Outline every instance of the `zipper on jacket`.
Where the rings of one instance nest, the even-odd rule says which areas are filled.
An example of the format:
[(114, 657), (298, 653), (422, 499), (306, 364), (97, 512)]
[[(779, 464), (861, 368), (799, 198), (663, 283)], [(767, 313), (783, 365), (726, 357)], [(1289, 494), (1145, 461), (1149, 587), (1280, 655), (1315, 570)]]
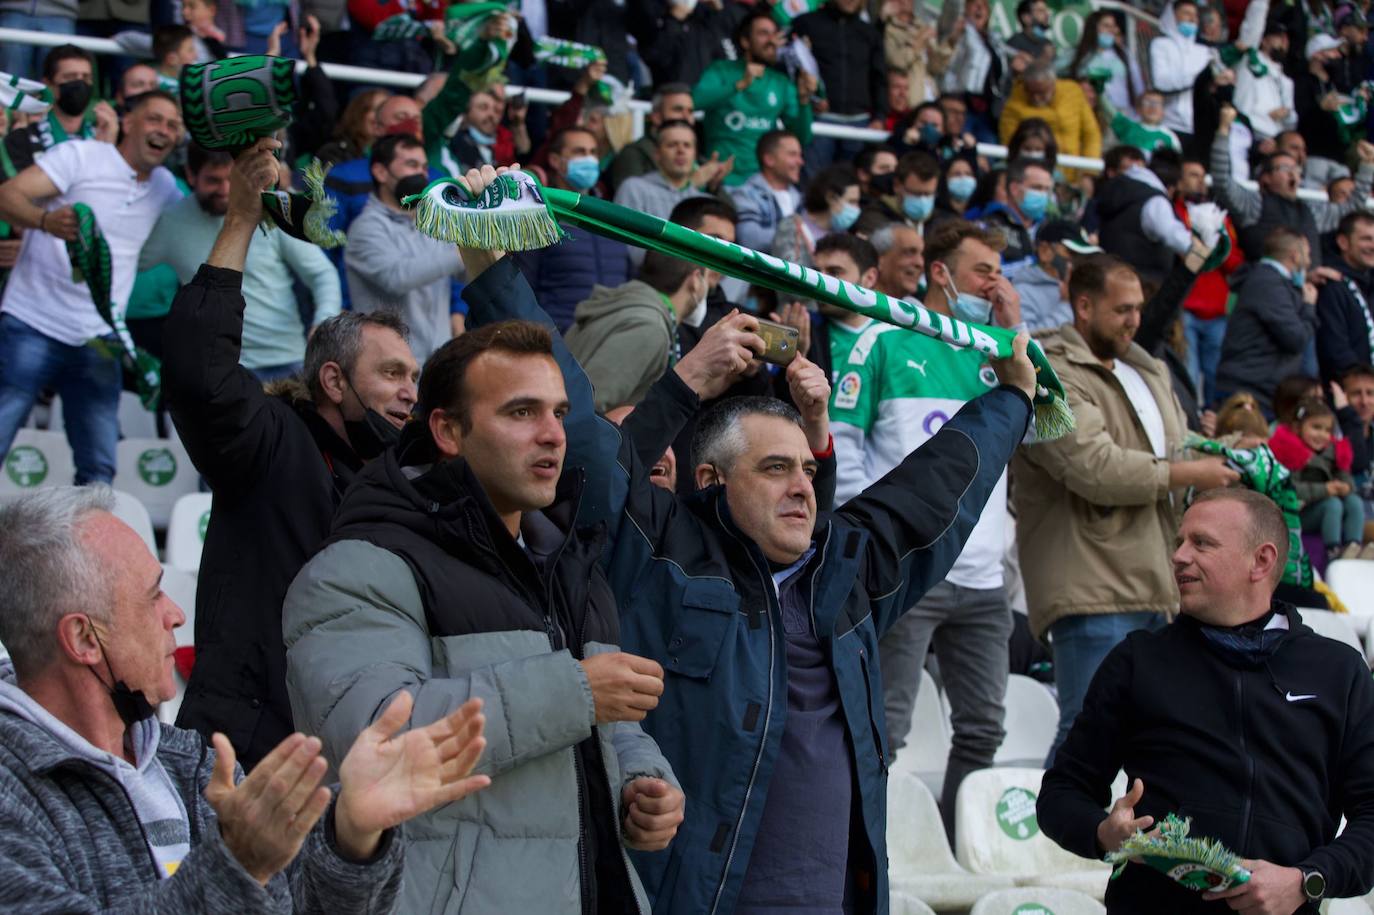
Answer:
[(1235, 718), (1241, 726), (1241, 756), (1245, 757), (1245, 803), (1241, 807), (1241, 840), (1236, 848), (1248, 848), (1250, 841), (1250, 807), (1254, 799), (1254, 758), (1245, 746), (1245, 686), (1242, 673), (1238, 669), (1235, 675)]
[[(770, 602), (768, 617), (769, 647), (769, 685), (764, 714), (764, 723), (742, 806), (734, 828), (730, 847), (720, 881), (710, 909), (711, 915), (717, 912), (725, 889), (738, 844), (741, 830), (749, 805), (768, 736), (775, 691), (776, 636)], [(716, 505), (716, 515), (719, 526), (748, 551), (748, 545), (732, 531), (720, 516), (719, 500)], [(765, 595), (774, 594), (772, 582), (755, 564), (756, 571), (760, 571)], [(775, 595), (768, 600), (776, 601)]]
[(859, 657), (864, 678), (866, 695), (868, 702), (868, 712), (870, 719), (870, 728), (874, 744), (876, 756), (881, 770), (884, 775), (888, 775), (888, 763), (885, 757), (877, 724), (873, 720), (873, 695), (869, 673), (869, 665), (867, 653), (861, 644), (858, 650)]

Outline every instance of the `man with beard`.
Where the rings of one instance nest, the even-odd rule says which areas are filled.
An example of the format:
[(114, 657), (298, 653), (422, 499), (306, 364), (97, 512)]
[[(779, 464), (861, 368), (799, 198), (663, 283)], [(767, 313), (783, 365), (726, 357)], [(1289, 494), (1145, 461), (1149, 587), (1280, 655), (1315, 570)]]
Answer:
[(285, 684), (285, 653), (281, 632), (281, 606), (291, 580), (324, 539), (341, 496), (365, 462), (380, 453), (398, 431), (415, 402), (419, 368), (405, 340), (405, 325), (391, 313), (342, 313), (319, 324), (306, 345), (303, 383), (271, 395), (239, 359), (245, 319), (245, 268), (250, 248), (260, 247), (261, 190), (276, 183), (278, 141), (262, 140), (233, 165), (222, 228), (204, 265), (178, 293), (166, 321), (166, 338), (177, 343), (167, 350), (163, 368), (164, 397), (194, 465), (215, 493), (199, 571), (195, 632), (198, 656), (178, 719), (179, 727), (226, 735), (246, 769), (254, 766), (294, 729)]
[(1134, 343), (1145, 299), (1135, 270), (1115, 256), (1100, 253), (1075, 261), (1068, 290), (1075, 320), (1039, 341), (1063, 383), (1076, 419), (1076, 430), (1061, 438), (1020, 448), (1013, 460), (1016, 527), (1031, 627), (1037, 639), (1050, 635), (1062, 718), (1050, 759), (1072, 726), (1100, 660), (1133, 629), (1160, 627), (1177, 610), (1178, 598), (1168, 558), (1176, 530), (1172, 493), (1192, 486), (1202, 490), (1232, 483), (1239, 477), (1218, 458), (1187, 461), (1174, 460), (1187, 429), (1186, 418), (1173, 392), (1168, 367)]
[(416, 359), (422, 362), (450, 338), (462, 332), (464, 324), (451, 293), (451, 279), (463, 274), (462, 262), (453, 246), (421, 234), (415, 227), (415, 210), (401, 206), (402, 198), (422, 191), (428, 183), (428, 162), (423, 144), (407, 134), (396, 134), (380, 139), (371, 150), (372, 195), (349, 230), (344, 256), (353, 310), (365, 313), (386, 310), (397, 314), (411, 328), (411, 343)]
[(1370, 276), (1374, 265), (1374, 216), (1365, 211), (1356, 211), (1343, 218), (1336, 234), (1336, 244), (1341, 256), (1331, 266), (1341, 274), (1340, 282), (1327, 282), (1320, 291), (1317, 302), (1318, 325), (1325, 331), (1317, 337), (1317, 348), (1322, 377), (1327, 381), (1338, 381), (1354, 368), (1370, 364), (1374, 356), (1371, 338), (1374, 334), (1374, 313), (1369, 302), (1374, 293), (1374, 279)]
[[(240, 362), (265, 382), (298, 374), (304, 365), (306, 334), (293, 286), (296, 281), (309, 290), (314, 307), (310, 330), (340, 312), (340, 285), (337, 273), (319, 247), (279, 231), (255, 233), (246, 259), (242, 292), (246, 303)], [(193, 193), (162, 213), (139, 258), (140, 272), (165, 264), (175, 271), (179, 286), (191, 282), (223, 227), (228, 207), (232, 158), (226, 151), (208, 150), (192, 143), (187, 152), (187, 180)]]
[(88, 342), (113, 336), (113, 330), (97, 310), (86, 282), (75, 281), (66, 243), (78, 237), (79, 226), (74, 204), (89, 206), (111, 250), (110, 301), (122, 310), (133, 286), (137, 255), (163, 210), (181, 198), (173, 177), (162, 165), (180, 137), (182, 126), (177, 102), (165, 92), (153, 91), (135, 99), (123, 119), (123, 134), (117, 146), (97, 140), (74, 140), (54, 146), (37, 162), (0, 186), (0, 219), (24, 230), (23, 244), (0, 303), (0, 455), (5, 453), (43, 388), (55, 388), (63, 402), (67, 434), (73, 449), (77, 484), (113, 481), (119, 432), (117, 412), (122, 379), (120, 363)]
[(48, 113), (27, 126), (10, 132), (4, 137), (4, 152), (8, 160), (0, 174), (0, 180), (13, 176), (35, 162), (56, 145), (71, 139), (97, 139), (113, 144), (118, 130), (118, 121), (113, 109), (106, 101), (91, 105), (94, 77), (94, 57), (86, 50), (70, 45), (62, 45), (48, 52), (43, 63), (43, 82), (53, 96), (54, 106)]

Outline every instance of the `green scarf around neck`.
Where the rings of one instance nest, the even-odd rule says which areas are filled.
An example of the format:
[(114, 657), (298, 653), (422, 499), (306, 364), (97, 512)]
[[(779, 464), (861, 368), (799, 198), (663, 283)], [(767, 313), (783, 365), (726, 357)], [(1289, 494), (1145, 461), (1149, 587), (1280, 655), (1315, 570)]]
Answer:
[[(563, 237), (560, 222), (639, 247), (655, 250), (748, 282), (800, 298), (821, 301), (919, 333), (953, 346), (973, 348), (994, 359), (1011, 356), (1014, 330), (964, 322), (930, 310), (918, 302), (896, 298), (742, 246), (704, 235), (642, 212), (590, 196), (543, 186), (527, 172), (507, 172), (491, 183), (475, 201), (458, 181), (447, 177), (431, 183), (422, 193), (405, 198), (403, 204), (417, 206), (416, 227), (424, 234), (465, 247), (487, 250), (529, 250), (554, 244)], [(1075, 427), (1062, 385), (1040, 347), (1032, 339), (1027, 350), (1038, 376), (1034, 407), (1037, 439), (1044, 441), (1062, 436)]]

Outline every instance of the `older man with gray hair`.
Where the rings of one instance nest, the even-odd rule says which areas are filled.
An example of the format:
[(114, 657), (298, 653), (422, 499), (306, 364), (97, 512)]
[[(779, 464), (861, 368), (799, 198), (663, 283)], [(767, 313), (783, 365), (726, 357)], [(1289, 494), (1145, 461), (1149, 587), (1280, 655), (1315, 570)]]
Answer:
[(399, 895), (404, 851), (395, 829), (407, 819), (487, 786), (489, 778), (469, 775), (483, 749), (481, 703), (470, 702), (438, 722), (397, 736), (409, 718), (413, 698), (401, 693), (355, 742), (340, 766), (338, 793), (319, 785), (326, 770), (319, 740), (294, 733), (271, 751), (250, 777), (245, 777), (224, 734), (215, 734), (212, 748), (196, 733), (157, 723), (155, 705), (175, 697), (173, 630), (185, 622), (183, 611), (161, 590), (162, 567), (136, 532), (114, 516), (115, 497), (104, 487), (42, 489), (0, 507), (0, 564), (7, 576), (7, 595), (0, 605), (0, 635), (13, 660), (0, 665), (0, 907), (12, 912), (391, 912)]

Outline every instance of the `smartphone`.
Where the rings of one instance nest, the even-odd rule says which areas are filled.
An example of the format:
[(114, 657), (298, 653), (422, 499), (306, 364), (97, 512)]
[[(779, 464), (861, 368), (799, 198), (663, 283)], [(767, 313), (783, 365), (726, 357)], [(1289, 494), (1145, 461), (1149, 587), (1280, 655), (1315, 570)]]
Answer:
[(765, 341), (766, 349), (759, 358), (768, 363), (780, 366), (787, 366), (797, 356), (800, 333), (795, 327), (759, 318), (757, 334)]
[(506, 102), (507, 108), (518, 110), (524, 109), (527, 105), (526, 95), (524, 91), (509, 94), (506, 98)]

